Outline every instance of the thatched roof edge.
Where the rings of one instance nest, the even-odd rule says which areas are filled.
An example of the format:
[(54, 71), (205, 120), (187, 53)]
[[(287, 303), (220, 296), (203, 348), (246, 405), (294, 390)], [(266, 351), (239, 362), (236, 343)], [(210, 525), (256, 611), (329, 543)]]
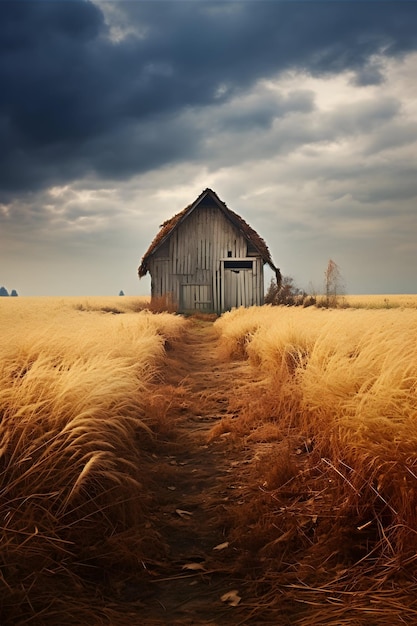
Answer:
[(159, 232), (154, 239), (143, 257), (138, 272), (140, 278), (146, 275), (148, 271), (148, 262), (153, 253), (167, 240), (172, 233), (179, 225), (200, 203), (206, 195), (210, 195), (224, 214), (254, 247), (259, 253), (264, 262), (268, 264), (275, 272), (278, 281), (279, 271), (275, 266), (273, 262), (268, 248), (265, 242), (247, 222), (237, 214), (228, 208), (226, 204), (222, 201), (213, 190), (206, 188), (198, 197), (194, 202), (168, 220), (163, 223)]

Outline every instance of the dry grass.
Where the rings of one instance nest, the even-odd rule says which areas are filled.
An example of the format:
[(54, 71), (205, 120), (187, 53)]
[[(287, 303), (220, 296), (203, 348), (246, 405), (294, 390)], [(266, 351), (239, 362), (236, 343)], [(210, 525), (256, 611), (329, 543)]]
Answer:
[(178, 307), (172, 294), (167, 294), (163, 296), (153, 296), (150, 301), (149, 307), (152, 312), (158, 313), (163, 312), (174, 313), (177, 311)]
[(22, 302), (34, 307), (38, 310), (43, 309), (50, 311), (71, 308), (82, 311), (91, 312), (100, 312), (117, 314), (134, 312), (138, 312), (150, 309), (151, 298), (147, 296), (125, 296), (115, 297), (107, 296), (77, 297), (20, 297), (15, 302), (15, 306), (20, 307)]
[(417, 309), (417, 294), (390, 294), (386, 295), (382, 294), (383, 295), (351, 295), (343, 296), (343, 300), (347, 306), (358, 308), (368, 308), (372, 309), (377, 308), (408, 308)]
[[(246, 358), (253, 367), (253, 380), (238, 373), (248, 369), (244, 363), (234, 364), (229, 377), (220, 377), (204, 391), (225, 401), (228, 412), (213, 434), (232, 433), (226, 440), (243, 448), (236, 475), (237, 486), (221, 504), (225, 535), (233, 548), (233, 560), (242, 582), (244, 623), (263, 623), (379, 626), (417, 623), (415, 600), (417, 547), (417, 311), (407, 308), (382, 310), (255, 307), (228, 312), (215, 322), (222, 359)], [(202, 413), (185, 385), (178, 389), (178, 355), (184, 349), (183, 377), (193, 368), (192, 348), (179, 347), (187, 321), (178, 316), (141, 310), (139, 299), (59, 299), (5, 298), (0, 302), (0, 534), (2, 542), (0, 561), (0, 622), (7, 624), (134, 624), (141, 610), (124, 602), (123, 581), (133, 576), (136, 584), (145, 586), (150, 570), (165, 554), (164, 540), (156, 531), (150, 457), (167, 435), (175, 437), (172, 417), (183, 410)], [(168, 463), (166, 470), (166, 485), (173, 470)], [(164, 379), (156, 394), (153, 381)], [(168, 371), (162, 378), (162, 362)]]
[[(270, 603), (276, 603), (277, 609), (292, 602), (300, 607), (292, 624), (388, 624), (402, 610), (405, 623), (415, 623), (417, 616), (414, 597), (417, 580), (414, 573), (417, 560), (417, 317), (416, 310), (330, 310), (254, 307), (228, 312), (214, 324), (220, 336), (222, 357), (239, 355), (252, 363), (256, 380), (240, 391), (232, 406), (240, 417), (218, 427), (217, 432), (228, 430), (238, 432), (244, 445), (264, 442), (263, 460), (253, 465), (246, 480), (245, 503), (236, 507), (231, 522), (236, 543), (248, 548), (255, 577), (264, 590), (285, 587), (287, 591), (280, 599), (271, 591)], [(241, 530), (245, 523), (247, 530), (243, 538)]]
[[(164, 546), (150, 522), (149, 508), (153, 503), (146, 461), (147, 451), (158, 428), (158, 417), (152, 409), (152, 381), (163, 358), (166, 343), (180, 338), (185, 322), (181, 318), (166, 314), (154, 315), (147, 311), (109, 316), (102, 307), (132, 309), (137, 303), (121, 297), (110, 302), (68, 299), (3, 299), (0, 311), (0, 339), (2, 347), (0, 361), (0, 531), (2, 547), (1, 558), (1, 622), (10, 624), (85, 623), (113, 623), (113, 611), (98, 598), (90, 598), (89, 583), (104, 582), (111, 567), (115, 579), (128, 570), (146, 574), (146, 563), (163, 555)], [(68, 606), (77, 607), (72, 617)]]

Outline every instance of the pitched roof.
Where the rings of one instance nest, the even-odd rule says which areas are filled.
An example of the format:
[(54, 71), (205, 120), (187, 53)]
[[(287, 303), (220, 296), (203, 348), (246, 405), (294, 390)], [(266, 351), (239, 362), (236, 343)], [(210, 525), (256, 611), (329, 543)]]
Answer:
[(166, 221), (161, 225), (161, 229), (154, 239), (143, 257), (138, 271), (139, 277), (145, 276), (148, 271), (148, 262), (150, 258), (156, 251), (169, 238), (172, 233), (190, 214), (199, 205), (205, 202), (214, 202), (223, 213), (228, 220), (241, 232), (248, 242), (250, 242), (259, 253), (264, 262), (270, 265), (270, 266), (279, 276), (279, 271), (274, 264), (267, 246), (264, 240), (238, 215), (227, 207), (212, 189), (207, 188), (200, 194), (196, 200), (170, 219)]

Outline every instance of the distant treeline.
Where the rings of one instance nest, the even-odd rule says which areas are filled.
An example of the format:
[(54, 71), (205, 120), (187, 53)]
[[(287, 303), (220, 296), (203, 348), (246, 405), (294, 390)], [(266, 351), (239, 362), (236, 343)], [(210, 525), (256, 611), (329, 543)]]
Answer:
[(18, 296), (18, 294), (16, 290), (14, 289), (9, 293), (7, 289), (3, 286), (1, 287), (0, 288), (0, 296), (4, 297), (7, 296)]

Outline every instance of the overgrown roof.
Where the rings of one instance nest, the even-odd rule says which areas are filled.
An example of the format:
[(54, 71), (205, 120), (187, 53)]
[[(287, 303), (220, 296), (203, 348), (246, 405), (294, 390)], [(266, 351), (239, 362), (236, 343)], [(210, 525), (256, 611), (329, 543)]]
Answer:
[(225, 216), (243, 235), (253, 246), (257, 250), (264, 262), (268, 264), (274, 271), (278, 280), (279, 271), (274, 264), (267, 246), (264, 240), (237, 214), (228, 208), (226, 204), (222, 202), (215, 192), (207, 187), (196, 200), (170, 219), (166, 221), (161, 225), (161, 229), (152, 242), (142, 259), (138, 272), (140, 278), (146, 275), (148, 271), (148, 263), (150, 258), (156, 251), (171, 235), (176, 228), (201, 204), (210, 200), (215, 203)]

